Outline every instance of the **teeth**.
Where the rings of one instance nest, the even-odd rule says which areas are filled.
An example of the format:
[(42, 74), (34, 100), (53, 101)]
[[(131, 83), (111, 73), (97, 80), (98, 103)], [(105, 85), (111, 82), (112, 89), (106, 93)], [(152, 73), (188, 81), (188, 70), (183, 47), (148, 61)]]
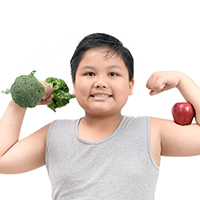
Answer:
[(104, 94), (96, 94), (91, 96), (98, 97), (110, 97), (110, 95)]

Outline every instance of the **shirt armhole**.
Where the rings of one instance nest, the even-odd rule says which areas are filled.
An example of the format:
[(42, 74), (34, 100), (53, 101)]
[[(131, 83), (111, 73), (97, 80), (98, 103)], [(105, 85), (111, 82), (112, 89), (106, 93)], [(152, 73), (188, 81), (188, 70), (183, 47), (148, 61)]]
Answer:
[(55, 124), (57, 120), (56, 120), (52, 122), (49, 128), (46, 141), (45, 157), (45, 164), (48, 171), (48, 168), (49, 164), (48, 159), (50, 151), (50, 143), (51, 137), (53, 130)]
[(150, 125), (151, 121), (150, 123), (151, 117), (147, 116), (149, 117), (146, 117), (146, 128), (147, 140), (147, 144), (148, 152), (150, 160), (155, 168), (158, 170), (159, 170), (159, 168), (155, 162), (154, 162), (151, 151), (150, 138)]

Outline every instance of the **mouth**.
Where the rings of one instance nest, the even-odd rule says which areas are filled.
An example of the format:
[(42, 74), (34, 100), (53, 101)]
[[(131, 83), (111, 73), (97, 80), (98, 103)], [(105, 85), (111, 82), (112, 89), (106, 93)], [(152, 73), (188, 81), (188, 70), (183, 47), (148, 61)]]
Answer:
[(104, 98), (108, 97), (107, 98), (112, 96), (113, 95), (105, 94), (93, 94), (89, 96), (94, 97), (106, 97)]
[(113, 96), (109, 94), (93, 94), (89, 96), (96, 100), (102, 101), (107, 99)]

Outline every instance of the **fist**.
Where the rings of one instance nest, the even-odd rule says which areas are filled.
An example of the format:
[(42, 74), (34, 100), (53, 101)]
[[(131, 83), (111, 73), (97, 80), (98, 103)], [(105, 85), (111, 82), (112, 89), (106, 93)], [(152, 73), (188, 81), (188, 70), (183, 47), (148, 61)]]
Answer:
[(45, 105), (50, 104), (53, 97), (52, 92), (53, 94), (53, 85), (40, 80), (39, 80), (43, 85), (45, 87), (45, 91), (41, 100), (39, 103), (39, 105)]

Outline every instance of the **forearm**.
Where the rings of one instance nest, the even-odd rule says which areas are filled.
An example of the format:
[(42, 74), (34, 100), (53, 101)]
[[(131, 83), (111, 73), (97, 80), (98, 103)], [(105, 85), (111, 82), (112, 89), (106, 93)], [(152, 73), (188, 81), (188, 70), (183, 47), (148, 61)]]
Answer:
[(0, 120), (0, 157), (14, 144), (18, 141), (21, 128), (26, 109), (20, 107), (12, 101), (11, 101), (8, 106), (6, 110)]
[(186, 75), (181, 73), (181, 77), (180, 82), (177, 87), (187, 102), (191, 103), (195, 109), (196, 121), (200, 126), (200, 89), (196, 83)]

